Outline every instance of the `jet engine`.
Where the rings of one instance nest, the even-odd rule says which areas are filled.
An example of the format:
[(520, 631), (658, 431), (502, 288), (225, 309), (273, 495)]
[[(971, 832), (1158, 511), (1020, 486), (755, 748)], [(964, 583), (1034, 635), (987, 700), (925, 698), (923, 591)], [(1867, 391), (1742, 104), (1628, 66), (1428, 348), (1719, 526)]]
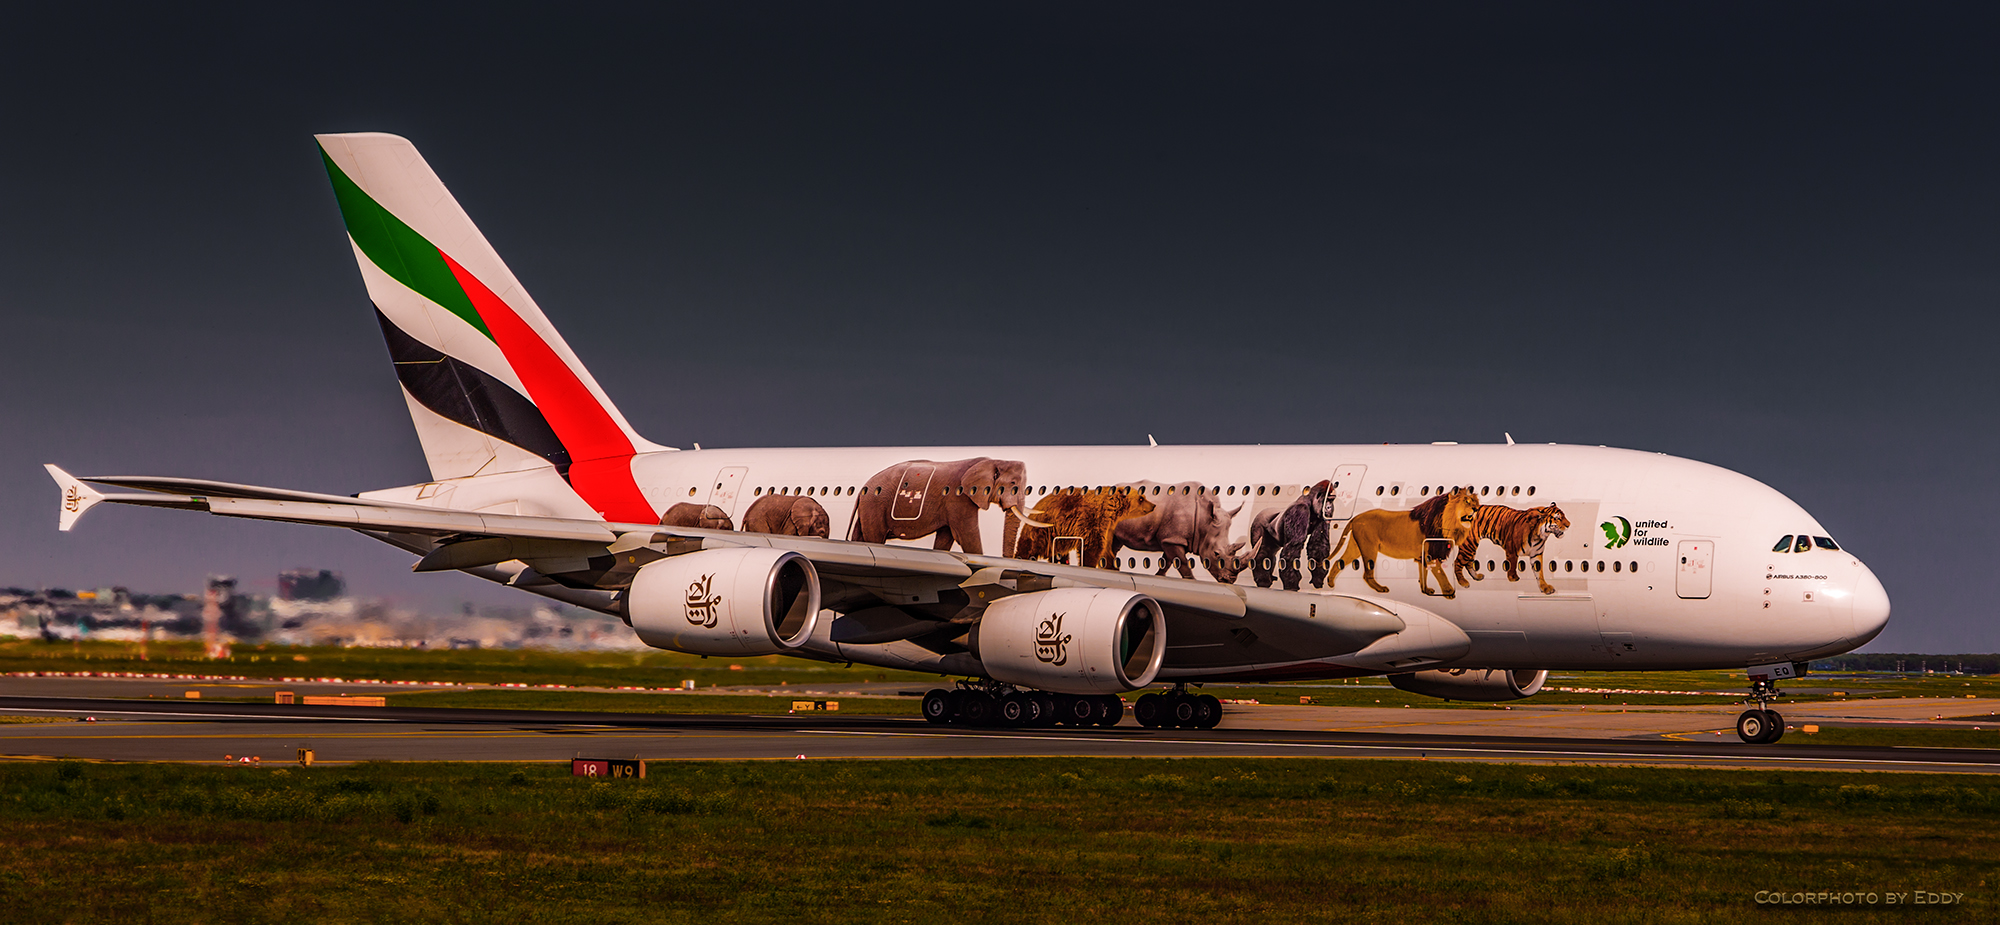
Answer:
[(1404, 691), (1442, 699), (1481, 702), (1499, 702), (1526, 698), (1540, 692), (1546, 680), (1548, 671), (1492, 669), (1448, 669), (1388, 675), (1393, 686)]
[(972, 649), (988, 675), (998, 681), (1059, 693), (1100, 694), (1137, 690), (1151, 684), (1161, 665), (1166, 647), (1166, 622), (1159, 602), (1141, 593), (1103, 589), (1056, 589), (1004, 597), (986, 608), (971, 636)]
[(810, 639), (820, 612), (821, 592), (818, 576), (810, 561), (796, 552), (765, 548), (721, 548), (693, 552), (643, 565), (634, 576), (624, 604), (629, 622), (643, 642), (655, 647), (695, 654), (728, 656), (777, 654), (800, 647)]

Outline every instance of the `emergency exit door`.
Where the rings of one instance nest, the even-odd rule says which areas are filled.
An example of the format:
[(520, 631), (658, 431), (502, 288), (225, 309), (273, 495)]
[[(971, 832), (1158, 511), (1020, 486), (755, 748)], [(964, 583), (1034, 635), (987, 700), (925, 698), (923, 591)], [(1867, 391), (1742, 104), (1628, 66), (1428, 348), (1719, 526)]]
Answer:
[(714, 487), (711, 491), (708, 503), (724, 511), (734, 522), (737, 517), (736, 505), (739, 497), (741, 484), (747, 472), (747, 467), (728, 467), (720, 470), (717, 475)]
[(1678, 596), (1684, 599), (1706, 599), (1711, 595), (1712, 583), (1713, 541), (1690, 540), (1679, 543), (1676, 585)]
[(1344, 521), (1353, 515), (1367, 467), (1360, 465), (1344, 465), (1337, 468), (1332, 478), (1330, 512), (1330, 519), (1336, 521)]

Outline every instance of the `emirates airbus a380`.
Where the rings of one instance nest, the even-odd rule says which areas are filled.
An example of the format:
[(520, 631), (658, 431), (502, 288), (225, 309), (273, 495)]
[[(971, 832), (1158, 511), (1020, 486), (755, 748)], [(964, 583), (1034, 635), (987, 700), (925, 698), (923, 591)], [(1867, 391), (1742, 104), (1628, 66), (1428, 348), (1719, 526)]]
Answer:
[(786, 655), (964, 677), (926, 696), (923, 712), (933, 722), (1112, 725), (1124, 718), (1123, 693), (1161, 687), (1132, 706), (1144, 726), (1212, 727), (1221, 706), (1189, 683), (1387, 676), (1397, 688), (1450, 699), (1500, 701), (1536, 694), (1550, 670), (1748, 669), (1759, 705), (1738, 717), (1745, 742), (1774, 742), (1784, 728), (1768, 699), (1799, 662), (1849, 651), (1877, 636), (1891, 612), (1884, 586), (1804, 509), (1767, 485), (1715, 466), (1654, 453), (1566, 445), (947, 447), (680, 450), (646, 441), (632, 428), (410, 142), (393, 134), (318, 136), (348, 237), (431, 470), (432, 481), (344, 496), (171, 477), (75, 477), (49, 466), (62, 491), (61, 530), (102, 501), (352, 529), (419, 555), (416, 571), (457, 570), (624, 619), (648, 645), (702, 655)]

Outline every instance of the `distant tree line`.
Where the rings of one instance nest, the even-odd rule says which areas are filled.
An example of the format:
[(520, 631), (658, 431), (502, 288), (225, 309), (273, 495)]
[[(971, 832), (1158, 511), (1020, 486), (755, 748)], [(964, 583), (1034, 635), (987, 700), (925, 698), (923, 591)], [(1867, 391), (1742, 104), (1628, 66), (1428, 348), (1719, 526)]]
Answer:
[(1831, 658), (1812, 661), (1811, 666), (1812, 671), (1875, 671), (1888, 672), (1901, 671), (1914, 674), (1927, 669), (1933, 672), (1962, 671), (1966, 673), (1983, 675), (2000, 674), (2000, 654), (1953, 654), (1949, 655), (1912, 653), (1852, 653)]

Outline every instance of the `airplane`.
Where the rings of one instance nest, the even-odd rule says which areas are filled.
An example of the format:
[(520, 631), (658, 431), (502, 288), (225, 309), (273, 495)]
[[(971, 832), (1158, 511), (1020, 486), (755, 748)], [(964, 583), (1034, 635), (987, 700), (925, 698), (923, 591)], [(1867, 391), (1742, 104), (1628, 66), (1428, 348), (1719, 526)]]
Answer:
[(1190, 685), (1378, 677), (1405, 691), (1452, 700), (1499, 702), (1534, 696), (1553, 670), (1746, 670), (1755, 705), (1738, 716), (1737, 735), (1748, 744), (1777, 742), (1785, 724), (1769, 703), (1807, 661), (1850, 651), (1879, 635), (1891, 612), (1883, 584), (1809, 513), (1772, 487), (1720, 467), (1648, 451), (1554, 444), (1195, 446), (1089, 446), (676, 449), (639, 436), (411, 143), (393, 134), (316, 135), (350, 241), (432, 475), (431, 481), (344, 496), (177, 477), (75, 477), (48, 465), (61, 490), (60, 530), (103, 502), (351, 529), (416, 555), (415, 571), (458, 571), (623, 619), (648, 646), (707, 656), (781, 655), (959, 677), (924, 696), (923, 715), (933, 723), (1108, 726), (1130, 712), (1147, 728), (1213, 728), (1222, 705)]

